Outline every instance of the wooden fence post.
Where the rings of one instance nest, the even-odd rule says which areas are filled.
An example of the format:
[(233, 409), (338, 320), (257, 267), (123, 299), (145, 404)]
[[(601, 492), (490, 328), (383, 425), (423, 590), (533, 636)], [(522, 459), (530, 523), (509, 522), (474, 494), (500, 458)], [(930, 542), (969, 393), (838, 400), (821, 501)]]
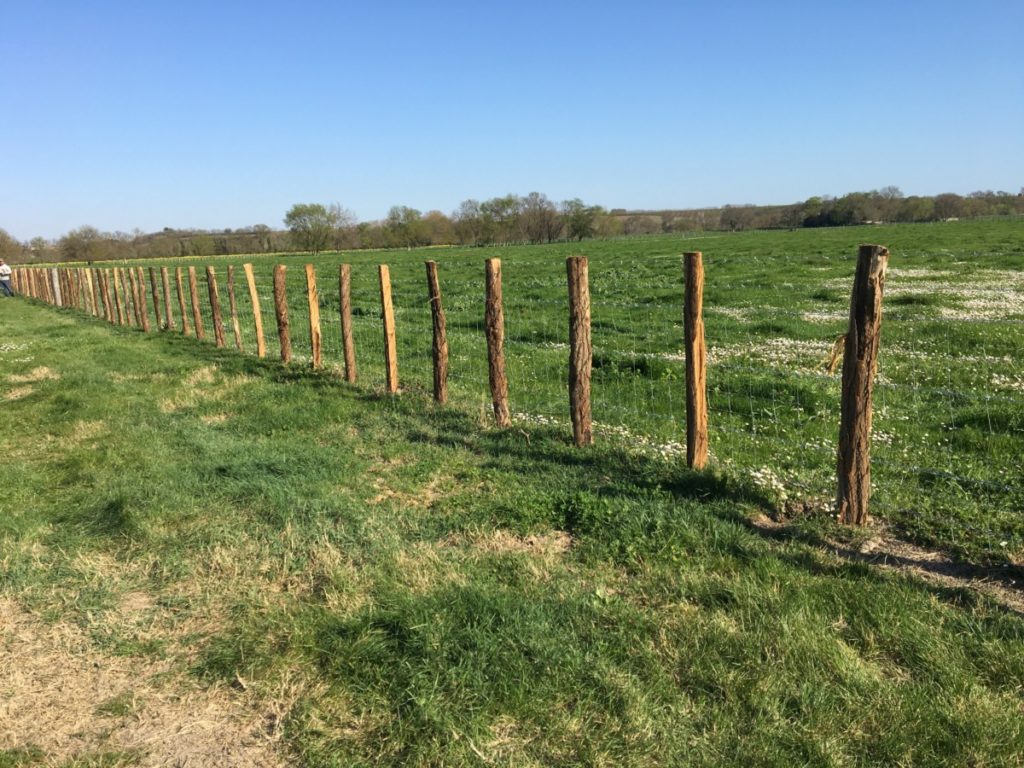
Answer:
[(345, 374), (345, 381), (355, 384), (357, 377), (352, 321), (351, 292), (351, 269), (349, 264), (341, 264), (339, 268), (339, 283), (340, 315), (341, 329)]
[(889, 255), (887, 248), (876, 245), (861, 245), (851, 297), (850, 318), (845, 344), (842, 374), (841, 420), (837, 460), (838, 487), (837, 492), (837, 506), (840, 523), (864, 526), (869, 520), (870, 476), (870, 445), (872, 418), (872, 394), (880, 340), (883, 290)]
[(155, 267), (150, 267), (148, 271), (149, 272), (151, 296), (157, 330), (161, 330), (164, 326), (160, 308), (157, 275)]
[(92, 314), (96, 317), (100, 317), (103, 312), (102, 302), (100, 296), (100, 287), (98, 277), (98, 271), (94, 268), (87, 268), (87, 279), (89, 286), (92, 299)]
[(201, 340), (205, 339), (205, 334), (202, 317), (198, 292), (198, 285), (195, 268), (194, 266), (188, 266), (188, 274), (190, 294), (190, 300), (193, 317), (193, 321), (197, 339)]
[(120, 269), (116, 267), (112, 270), (113, 288), (113, 294), (115, 305), (118, 325), (124, 326), (126, 324), (125, 315), (125, 311), (123, 303), (123, 289), (121, 285), (120, 274)]
[(167, 267), (161, 267), (161, 280), (163, 296), (163, 304), (166, 321), (167, 329), (172, 331), (176, 329), (175, 321), (172, 310), (170, 291), (169, 273)]
[(315, 267), (311, 264), (306, 264), (305, 269), (307, 292), (307, 298), (309, 317), (312, 366), (314, 370), (321, 368), (322, 362), (322, 342), (318, 292), (317, 289)]
[(386, 391), (392, 394), (398, 392), (398, 373), (397, 346), (394, 313), (389, 268), (386, 264), (378, 266), (384, 336), (384, 348), (386, 383)]
[(589, 290), (588, 259), (584, 256), (568, 257), (566, 262), (569, 298), (569, 399), (574, 441), (579, 448), (593, 443), (591, 404), (592, 347), (591, 336), (591, 308)]
[(234, 288), (234, 265), (228, 265), (227, 270), (227, 283), (230, 309), (233, 331), (237, 349), (240, 352), (244, 352), (236, 299)]
[(52, 291), (51, 303), (58, 307), (63, 306), (62, 296), (60, 282), (57, 268), (50, 268), (50, 280)]
[(221, 310), (219, 300), (219, 293), (214, 268), (211, 266), (206, 266), (206, 273), (212, 316), (213, 327), (216, 347), (221, 348), (225, 347), (225, 337)]
[(511, 425), (511, 421), (508, 400), (508, 388), (503, 347), (504, 335), (504, 326), (500, 259), (492, 258), (485, 261), (485, 327), (488, 351), (489, 382), (495, 419), (498, 426), (507, 427)]
[(131, 267), (125, 267), (120, 270), (120, 278), (122, 291), (122, 295), (124, 296), (126, 325), (133, 326), (137, 324), (137, 315), (136, 308), (132, 300), (133, 294), (130, 289), (131, 285), (126, 274), (131, 272)]
[(191, 330), (189, 322), (185, 299), (185, 293), (182, 270), (180, 266), (175, 268), (175, 279), (176, 295), (182, 322), (182, 333), (186, 336), (191, 335)]
[(151, 328), (148, 311), (147, 302), (147, 295), (144, 272), (141, 266), (135, 268), (135, 272), (138, 289), (138, 298), (141, 324), (144, 332), (150, 332)]
[(435, 261), (426, 261), (426, 270), (429, 299), (432, 317), (433, 333), (432, 351), (433, 363), (433, 394), (435, 401), (439, 404), (446, 404), (448, 397), (448, 370), (449, 354), (446, 333), (446, 320), (442, 303), (442, 297), (439, 283), (438, 266)]
[(704, 276), (702, 252), (692, 252), (684, 254), (685, 286), (684, 317), (686, 388), (687, 466), (693, 469), (700, 470), (706, 467), (709, 449), (707, 411), (706, 364), (707, 359), (703, 317), (703, 296)]
[(279, 339), (281, 360), (286, 363), (290, 362), (292, 354), (288, 314), (286, 287), (286, 265), (279, 264), (274, 266), (273, 275), (273, 288), (275, 308)]
[(259, 296), (255, 282), (252, 265), (248, 263), (243, 265), (252, 306), (256, 336), (257, 348), (257, 354), (259, 358), (264, 358), (266, 353), (266, 348), (262, 320), (262, 316)]
[(116, 312), (111, 294), (110, 277), (110, 270), (105, 268), (99, 270), (104, 308), (104, 318), (111, 324), (116, 324)]
[(142, 317), (140, 313), (140, 309), (138, 285), (134, 268), (128, 266), (127, 271), (128, 280), (132, 298), (133, 313), (136, 325), (142, 328)]

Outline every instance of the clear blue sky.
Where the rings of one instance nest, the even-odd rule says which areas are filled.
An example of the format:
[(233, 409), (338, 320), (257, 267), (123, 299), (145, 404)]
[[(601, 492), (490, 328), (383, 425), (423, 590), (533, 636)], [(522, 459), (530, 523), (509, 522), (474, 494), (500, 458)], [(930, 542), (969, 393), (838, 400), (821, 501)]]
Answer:
[(601, 2), (294, 2), (72, 2), (3, 0), (0, 11), (0, 226), (18, 238), (55, 237), (84, 223), (106, 230), (236, 227), (259, 223), (281, 228), (283, 213), (295, 202), (341, 203), (363, 220), (382, 219), (393, 204), (450, 212), (464, 199), (540, 190), (556, 201), (574, 197), (610, 207), (647, 208), (794, 202), (808, 197), (898, 185), (907, 195), (1019, 188), (1024, 184), (1024, 0), (841, 2)]

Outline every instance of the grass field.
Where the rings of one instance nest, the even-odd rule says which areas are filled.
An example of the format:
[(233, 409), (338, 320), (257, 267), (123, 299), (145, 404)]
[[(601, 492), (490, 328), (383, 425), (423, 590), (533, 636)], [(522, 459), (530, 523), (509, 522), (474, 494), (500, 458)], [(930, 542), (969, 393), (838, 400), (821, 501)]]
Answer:
[[(878, 241), (892, 249), (876, 404), (875, 512), (909, 538), (1012, 572), (1024, 555), (1020, 456), (1024, 443), (1024, 228), (1018, 220), (929, 226), (660, 238), (522, 248), (329, 255), (318, 258), (329, 361), (340, 362), (335, 297), (327, 290), (340, 259), (353, 263), (361, 386), (167, 334), (148, 335), (23, 301), (1, 301), (5, 492), (0, 507), (0, 611), (8, 628), (0, 641), (0, 674), (84, 657), (79, 679), (106, 669), (102, 694), (74, 696), (74, 675), (61, 681), (67, 717), (47, 720), (29, 685), (6, 684), (8, 730), (0, 735), (0, 765), (152, 765), (158, 727), (200, 737), (190, 700), (224, 716), (211, 741), (268, 745), (268, 751), (197, 764), (410, 765), (1014, 765), (1024, 753), (1024, 625), (1019, 608), (973, 589), (940, 585), (841, 555), (866, 543), (818, 513), (764, 526), (786, 503), (829, 499), (838, 416), (838, 384), (821, 366), (843, 324), (857, 242)], [(705, 252), (713, 468), (704, 474), (682, 470), (681, 251)], [(591, 257), (598, 446), (576, 451), (567, 430), (564, 257), (578, 251)], [(503, 258), (514, 429), (488, 427), (482, 312), (482, 259)], [(422, 260), (439, 261), (452, 345), (452, 408), (429, 403), (429, 319)], [(402, 396), (385, 397), (374, 268), (390, 263), (397, 307)], [(294, 340), (303, 345), (301, 257), (289, 259)], [(268, 261), (256, 261), (271, 326)]]

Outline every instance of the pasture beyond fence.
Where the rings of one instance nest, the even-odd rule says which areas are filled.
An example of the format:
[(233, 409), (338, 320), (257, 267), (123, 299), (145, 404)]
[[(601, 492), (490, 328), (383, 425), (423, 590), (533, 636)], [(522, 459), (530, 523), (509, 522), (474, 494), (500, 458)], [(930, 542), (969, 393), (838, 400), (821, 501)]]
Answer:
[[(855, 279), (830, 277), (814, 290), (815, 301), (829, 302), (826, 311), (784, 305), (767, 308), (745, 344), (740, 324), (758, 316), (755, 301), (736, 307), (721, 299), (737, 286), (708, 284), (710, 304), (704, 302), (704, 262), (699, 253), (660, 259), (644, 296), (626, 295), (622, 285), (638, 283), (622, 268), (603, 269), (591, 287), (587, 258), (568, 258), (560, 277), (551, 260), (506, 260), (505, 286), (499, 259), (452, 264), (426, 263), (426, 282), (404, 263), (394, 285), (388, 265), (306, 265), (300, 280), (286, 265), (242, 265), (240, 291), (234, 265), (197, 267), (16, 268), (15, 290), (34, 298), (101, 317), (113, 324), (205, 338), (208, 327), (215, 345), (317, 367), (337, 367), (347, 382), (364, 381), (389, 393), (405, 390), (431, 392), (435, 400), (485, 408), (498, 426), (548, 424), (571, 430), (576, 445), (611, 439), (700, 468), (710, 459), (720, 467), (744, 471), (768, 494), (795, 509), (834, 506), (845, 522), (864, 523), (871, 484), (872, 413), (885, 510), (892, 510), (919, 491), (949, 484), (953, 494), (979, 489), (1000, 512), (1011, 512), (1019, 497), (1019, 485), (996, 466), (988, 474), (983, 462), (935, 461), (954, 452), (951, 446), (919, 446), (899, 440), (899, 427), (948, 402), (947, 421), (955, 423), (966, 411), (976, 429), (998, 438), (1000, 417), (991, 418), (1006, 390), (973, 393), (930, 384), (920, 374), (900, 383), (895, 364), (878, 377), (881, 409), (872, 407), (872, 386), (878, 366), (881, 299), (887, 252), (877, 247), (861, 247)], [(830, 376), (822, 359), (840, 335), (845, 335), (842, 376)], [(990, 375), (993, 381), (1018, 381), (1010, 355), (976, 355), (1008, 370)], [(923, 344), (908, 355), (900, 330), (893, 355), (913, 360), (925, 353)], [(919, 305), (903, 300), (894, 308), (901, 321)], [(265, 321), (276, 322), (276, 349)], [(816, 323), (814, 340), (799, 325)], [(924, 277), (907, 269), (910, 284)], [(705, 346), (705, 325), (714, 339)]]

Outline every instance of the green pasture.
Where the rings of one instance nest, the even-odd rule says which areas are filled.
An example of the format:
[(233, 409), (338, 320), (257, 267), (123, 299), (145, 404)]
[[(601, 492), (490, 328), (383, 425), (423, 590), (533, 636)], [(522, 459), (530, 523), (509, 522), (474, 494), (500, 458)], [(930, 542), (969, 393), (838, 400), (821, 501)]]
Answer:
[[(875, 422), (874, 512), (909, 537), (1013, 576), (1024, 554), (1021, 454), (1024, 447), (1024, 226), (1018, 220), (933, 225), (633, 239), (520, 248), (353, 253), (255, 259), (270, 350), (266, 361), (256, 360), (246, 293), (237, 270), (247, 354), (193, 339), (121, 327), (34, 302), (0, 300), (4, 489), (0, 502), (0, 596), (46, 623), (72, 625), (99, 655), (161, 665), (132, 695), (98, 702), (89, 718), (116, 728), (175, 674), (242, 696), (273, 717), (286, 763), (307, 766), (868, 766), (1019, 765), (1024, 751), (1024, 622), (1019, 610), (973, 589), (937, 585), (836, 554), (835, 541), (858, 545), (873, 534), (840, 530), (819, 503), (830, 498), (838, 415), (838, 381), (823, 371), (824, 358), (842, 331), (858, 241), (881, 242), (891, 249)], [(327, 362), (338, 367), (337, 264), (352, 263), (360, 382), (276, 361), (269, 270), (278, 261), (289, 264), (290, 308), (298, 357), (306, 353), (302, 263), (318, 265)], [(712, 462), (708, 472), (688, 472), (677, 446), (684, 439), (680, 252), (705, 252)], [(596, 446), (572, 447), (565, 387), (567, 321), (564, 257), (589, 255), (594, 322)], [(490, 426), (483, 330), (483, 258), (503, 259), (513, 429)], [(430, 401), (430, 324), (423, 260), (439, 261), (452, 355), (452, 404), (439, 408)], [(402, 394), (385, 396), (376, 264), (390, 264), (397, 311)], [(60, 759), (36, 743), (0, 746), (0, 765), (137, 765), (145, 755), (112, 749)], [(797, 503), (805, 510), (781, 528), (756, 525)], [(210, 260), (222, 281), (230, 261)]]

